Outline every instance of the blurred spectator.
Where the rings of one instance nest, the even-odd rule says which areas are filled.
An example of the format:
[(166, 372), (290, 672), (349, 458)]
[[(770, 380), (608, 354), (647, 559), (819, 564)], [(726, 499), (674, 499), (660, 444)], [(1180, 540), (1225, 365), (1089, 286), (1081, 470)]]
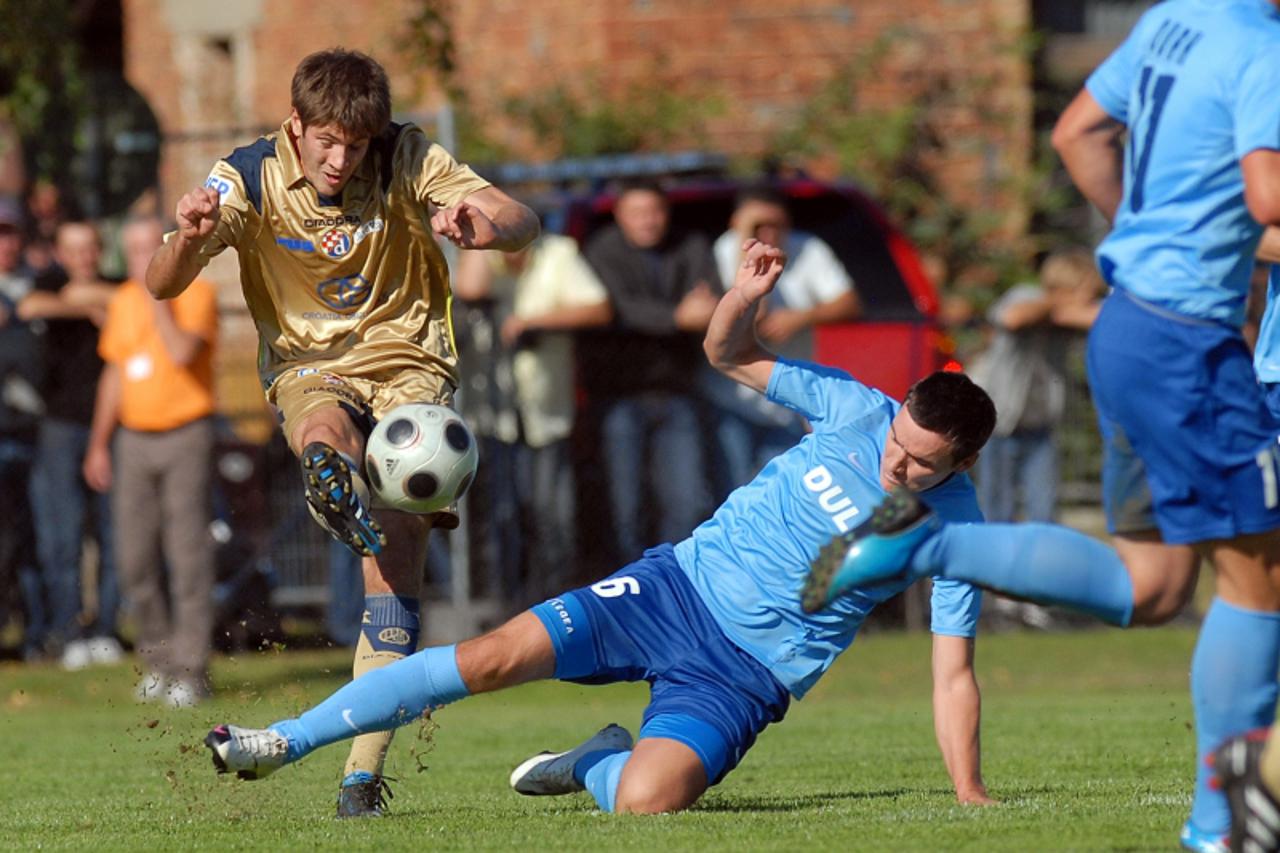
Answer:
[(127, 223), (121, 234), (129, 278), (111, 301), (98, 348), (104, 362), (83, 473), (90, 486), (99, 491), (111, 490), (117, 562), (124, 594), (137, 628), (137, 648), (146, 668), (136, 696), (141, 700), (163, 698), (173, 707), (189, 707), (208, 694), (207, 666), (212, 636), (215, 543), (210, 535), (214, 404), (211, 355), (217, 332), (216, 293), (212, 285), (197, 278), (176, 300), (154, 300), (143, 283), (149, 260), (161, 243), (161, 228), (157, 220), (143, 219)]
[(454, 257), (452, 287), (458, 299), (454, 304), (454, 327), (457, 334), (459, 385), (456, 404), (476, 435), (480, 460), (476, 478), (468, 491), (466, 519), (472, 575), (483, 580), (483, 595), (514, 604), (519, 597), (524, 557), (516, 474), (519, 433), (511, 350), (502, 343), (499, 328), (511, 309), (510, 294), (491, 293), (475, 275), (465, 272), (479, 252), (458, 252)]
[[(615, 223), (592, 238), (585, 256), (608, 292), (616, 320), (607, 333), (583, 338), (578, 357), (583, 386), (599, 413), (603, 458), (613, 524), (613, 543), (622, 562), (638, 558), (651, 533), (645, 531), (643, 506), (656, 507), (654, 536), (660, 541), (678, 541), (688, 535), (710, 507), (697, 403), (694, 393), (695, 379), (704, 361), (700, 345), (720, 289), (711, 248), (701, 236), (669, 233), (669, 205), (661, 189), (652, 182), (635, 182), (623, 188), (614, 207)], [(645, 500), (647, 490), (653, 494), (652, 503)]]
[[(21, 319), (43, 326), (44, 380), (41, 392), (46, 414), (39, 424), (31, 488), (43, 599), (48, 617), (43, 645), (49, 650), (62, 649), (62, 666), (75, 671), (93, 663), (115, 663), (123, 654), (115, 635), (119, 596), (111, 544), (109, 506), (106, 496), (93, 495), (80, 475), (93, 412), (95, 392), (102, 363), (97, 353), (99, 329), (116, 286), (100, 276), (101, 242), (96, 228), (88, 222), (67, 222), (58, 226), (55, 236), (56, 266), (36, 278), (35, 289), (17, 305)], [(87, 519), (97, 522), (88, 526), (98, 546), (96, 609), (94, 621), (83, 629), (78, 620), (84, 610), (81, 592), (81, 554)]]
[[(989, 347), (974, 363), (970, 374), (990, 395), (998, 410), (996, 429), (977, 462), (977, 489), (982, 510), (988, 522), (1014, 522), (1020, 498), (1022, 519), (1033, 522), (1052, 522), (1057, 505), (1058, 467), (1056, 432), (1064, 412), (1067, 385), (1066, 360), (1069, 340), (1091, 326), (1100, 308), (1104, 287), (1090, 251), (1081, 248), (1064, 250), (1049, 255), (1039, 269), (1039, 284), (1025, 283), (1009, 289), (989, 310), (988, 319), (996, 331)], [(1015, 604), (1018, 617), (1037, 628), (1048, 625), (1048, 617), (1040, 607)]]
[(514, 479), (501, 485), (517, 494), (522, 518), (521, 529), (528, 533), (525, 551), (526, 572), (521, 590), (512, 589), (522, 606), (541, 600), (571, 585), (576, 556), (576, 491), (569, 442), (576, 411), (571, 331), (607, 325), (613, 317), (606, 290), (582, 257), (572, 238), (547, 233), (525, 249), (514, 253), (466, 253), (461, 258), (454, 286), (463, 299), (488, 298), (497, 301), (501, 348), (510, 355), (514, 402), (520, 428)]
[(730, 221), (730, 229), (715, 241), (714, 252), (721, 281), (731, 282), (742, 257), (741, 249), (744, 242), (752, 238), (783, 248), (787, 256), (786, 267), (767, 303), (762, 306), (757, 334), (770, 350), (785, 357), (800, 360), (813, 360), (813, 330), (814, 325), (854, 320), (861, 314), (861, 304), (849, 274), (832, 249), (816, 235), (792, 228), (785, 197), (770, 189), (760, 187), (746, 190), (740, 195)]
[(37, 275), (52, 271), (56, 266), (55, 248), (57, 227), (65, 220), (66, 214), (61, 192), (55, 184), (45, 179), (39, 179), (29, 189), (26, 196), (26, 205), (28, 217), (24, 254), (27, 266)]
[(0, 498), (0, 580), (8, 589), (20, 585), (25, 610), (24, 659), (35, 660), (44, 657), (45, 613), (39, 583), (29, 492), (30, 471), (34, 455), (37, 422), (44, 408), (37, 389), (41, 386), (43, 368), (38, 340), (31, 327), (17, 316), (17, 306), (31, 291), (35, 283), (23, 260), (23, 211), (15, 199), (0, 196), (0, 475), (6, 485)]
[[(792, 229), (785, 197), (766, 186), (747, 189), (739, 197), (727, 231), (713, 245), (720, 281), (733, 282), (744, 241), (753, 238), (783, 248), (787, 255), (787, 265), (773, 292), (762, 306), (756, 333), (770, 350), (789, 358), (811, 362), (814, 358), (813, 327), (818, 324), (851, 321), (861, 314), (861, 305), (850, 276), (831, 248), (814, 234)], [(753, 478), (768, 460), (795, 444), (807, 428), (800, 416), (706, 366), (702, 371), (704, 392), (715, 407), (715, 478), (720, 501), (733, 489)]]

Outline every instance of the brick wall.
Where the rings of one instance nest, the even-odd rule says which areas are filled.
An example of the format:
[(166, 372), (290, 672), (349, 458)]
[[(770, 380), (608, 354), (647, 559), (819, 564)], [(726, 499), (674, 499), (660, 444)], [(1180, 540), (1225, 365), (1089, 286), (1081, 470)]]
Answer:
[[(995, 187), (1024, 169), (1029, 157), (1031, 113), (1030, 67), (1018, 50), (1031, 21), (1026, 0), (871, 0), (854, 4), (835, 0), (607, 0), (583, 3), (572, 0), (469, 0), (455, 4), (460, 64), (459, 80), (478, 113), (494, 115), (503, 99), (549, 85), (580, 85), (593, 78), (616, 93), (645, 78), (692, 96), (717, 97), (724, 109), (707, 122), (712, 147), (742, 156), (760, 152), (775, 132), (840, 69), (885, 38), (891, 45), (878, 75), (865, 79), (858, 99), (867, 107), (887, 107), (936, 84), (986, 89), (971, 81), (991, 81), (991, 91), (967, 106), (950, 105), (938, 120), (948, 139), (947, 152), (936, 165), (944, 186), (971, 204), (989, 206), (1002, 201)], [(520, 139), (520, 131), (495, 122), (505, 140)]]
[[(504, 128), (499, 106), (504, 99), (556, 84), (574, 86), (592, 79), (616, 94), (643, 80), (721, 99), (722, 113), (708, 119), (711, 145), (732, 154), (755, 154), (836, 71), (885, 37), (893, 44), (877, 76), (865, 80), (858, 100), (867, 107), (886, 107), (942, 83), (956, 88), (990, 80), (990, 93), (965, 104), (947, 104), (938, 120), (947, 133), (947, 154), (936, 164), (947, 185), (975, 204), (990, 204), (997, 179), (1025, 167), (1030, 140), (1030, 68), (1014, 48), (1029, 27), (1029, 2), (1015, 0), (695, 0), (453, 0), (460, 84), (473, 108), (510, 142), (529, 144), (518, 128)], [(297, 60), (308, 51), (336, 44), (367, 50), (389, 65), (399, 111), (430, 112), (440, 99), (433, 82), (396, 68), (394, 45), (418, 0), (355, 4), (318, 0), (221, 0), (207, 22), (194, 11), (206, 6), (193, 0), (125, 0), (126, 74), (152, 104), (166, 133), (177, 136), (166, 148), (161, 177), (166, 208), (180, 188), (200, 182), (213, 159), (252, 138), (256, 129), (275, 126), (288, 112), (288, 82)]]

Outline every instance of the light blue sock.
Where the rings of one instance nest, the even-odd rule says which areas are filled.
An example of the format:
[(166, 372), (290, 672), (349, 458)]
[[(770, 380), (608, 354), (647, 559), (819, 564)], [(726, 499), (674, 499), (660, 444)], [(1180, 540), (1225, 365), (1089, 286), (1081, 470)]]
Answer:
[(295, 761), (322, 746), (367, 732), (387, 730), (405, 725), (428, 711), (470, 695), (456, 664), (456, 645), (427, 648), (384, 667), (368, 672), (341, 688), (319, 704), (296, 718), (273, 723), (270, 727), (289, 741), (288, 761)]
[(611, 753), (598, 761), (585, 773), (584, 783), (587, 790), (592, 794), (601, 810), (610, 813), (614, 811), (616, 793), (622, 771), (631, 754), (631, 750)]
[(963, 580), (999, 592), (1042, 603), (1062, 606), (1092, 615), (1112, 625), (1124, 627), (1130, 623), (1133, 603), (1132, 580), (1115, 550), (1086, 535), (1060, 526), (1045, 524), (948, 524), (918, 548), (911, 560), (913, 573)]
[(1212, 835), (1226, 835), (1231, 825), (1225, 795), (1208, 787), (1212, 772), (1204, 763), (1205, 757), (1229, 737), (1274, 722), (1277, 697), (1277, 670), (1280, 665), (1280, 614), (1242, 609), (1215, 597), (1203, 621), (1191, 665), (1191, 689), (1197, 733), (1197, 766), (1195, 794), (1190, 819), (1197, 829)]

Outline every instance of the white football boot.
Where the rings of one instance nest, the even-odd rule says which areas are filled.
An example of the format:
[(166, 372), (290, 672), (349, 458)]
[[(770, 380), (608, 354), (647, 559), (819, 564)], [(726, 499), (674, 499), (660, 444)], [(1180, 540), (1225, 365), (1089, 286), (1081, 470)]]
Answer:
[(286, 763), (288, 752), (288, 742), (285, 737), (269, 729), (248, 729), (230, 725), (220, 725), (211, 730), (204, 740), (212, 752), (212, 760), (218, 773), (235, 772), (239, 778), (249, 780), (262, 779)]

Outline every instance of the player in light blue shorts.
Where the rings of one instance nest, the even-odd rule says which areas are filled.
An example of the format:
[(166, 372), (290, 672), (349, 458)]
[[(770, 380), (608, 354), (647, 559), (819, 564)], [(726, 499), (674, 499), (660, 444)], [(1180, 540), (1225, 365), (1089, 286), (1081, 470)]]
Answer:
[[(941, 574), (1047, 601), (1094, 609), (1119, 606), (1125, 572), (1132, 582), (1131, 621), (1143, 624), (1161, 623), (1180, 611), (1193, 591), (1201, 557), (1213, 562), (1218, 592), (1205, 618), (1192, 664), (1192, 691), (1200, 759), (1228, 737), (1275, 719), (1280, 641), (1280, 497), (1277, 490), (1277, 425), (1268, 413), (1239, 330), (1262, 226), (1280, 224), (1280, 11), (1268, 0), (1170, 0), (1147, 11), (1121, 46), (1097, 69), (1055, 127), (1054, 141), (1077, 187), (1114, 225), (1097, 252), (1100, 269), (1113, 288), (1090, 335), (1088, 357), (1090, 381), (1105, 442), (1103, 496), (1118, 555), (1091, 556), (1084, 540), (1059, 539), (1052, 554), (1034, 538), (1043, 531), (994, 526), (986, 531), (935, 530), (916, 509), (902, 509), (897, 519), (911, 534), (884, 526), (879, 544), (857, 543), (841, 566), (821, 565), (817, 580), (827, 594), (894, 574)], [(1223, 850), (1230, 821), (1226, 799), (1208, 786), (1210, 772), (1201, 760), (1191, 814), (1180, 837), (1186, 848), (1204, 851)], [(992, 553), (1018, 555), (1020, 567), (985, 559)]]
[[(751, 240), (735, 284), (719, 302), (707, 335), (706, 352), (718, 369), (810, 419), (814, 430), (736, 492), (684, 542), (655, 548), (607, 579), (549, 600), (483, 637), (429, 650), (361, 676), (309, 711), (261, 730), (219, 725), (206, 737), (217, 770), (255, 779), (336, 740), (405, 724), (427, 711), (468, 696), (549, 677), (579, 682), (647, 681), (652, 689), (636, 743), (623, 727), (610, 724), (573, 750), (536, 755), (515, 768), (510, 784), (523, 794), (564, 794), (587, 789), (605, 811), (653, 813), (685, 809), (735, 767), (763, 729), (784, 717), (791, 698), (801, 699), (851, 642), (872, 607), (905, 589), (906, 582), (850, 591), (818, 614), (803, 613), (798, 596), (810, 562), (830, 539), (860, 525), (889, 488), (900, 486), (925, 492), (942, 517), (960, 523), (981, 521), (975, 492), (966, 473), (994, 427), (995, 408), (984, 392), (961, 374), (936, 373), (914, 385), (903, 406), (834, 369), (776, 359), (757, 344), (754, 333), (757, 304), (772, 289), (782, 265), (782, 252)], [(979, 591), (962, 582), (940, 581), (933, 588), (934, 675), (939, 744), (961, 802), (989, 803), (978, 766), (979, 693), (972, 669), (973, 640), (980, 603)]]

